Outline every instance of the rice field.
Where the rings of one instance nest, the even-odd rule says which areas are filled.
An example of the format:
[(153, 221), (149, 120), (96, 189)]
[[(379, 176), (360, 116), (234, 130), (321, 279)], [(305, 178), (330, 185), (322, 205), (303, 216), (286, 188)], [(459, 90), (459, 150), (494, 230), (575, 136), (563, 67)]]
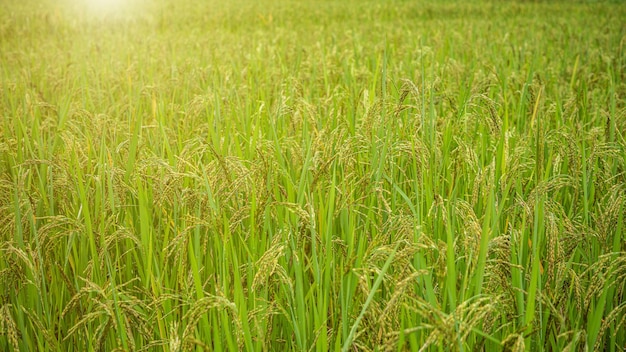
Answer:
[(626, 343), (626, 4), (620, 1), (404, 0), (236, 0), (228, 1), (154, 0), (82, 2), (78, 0), (5, 0), (0, 7), (0, 351), (625, 351)]

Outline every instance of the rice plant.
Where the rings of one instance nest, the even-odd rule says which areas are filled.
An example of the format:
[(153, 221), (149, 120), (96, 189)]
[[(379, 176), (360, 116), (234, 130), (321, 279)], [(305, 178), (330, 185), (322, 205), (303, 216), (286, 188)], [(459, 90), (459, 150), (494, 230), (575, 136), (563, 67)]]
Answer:
[(8, 0), (0, 10), (0, 351), (623, 351), (626, 341), (626, 8), (620, 1), (524, 1), (502, 0), (390, 1), (184, 0), (89, 1)]

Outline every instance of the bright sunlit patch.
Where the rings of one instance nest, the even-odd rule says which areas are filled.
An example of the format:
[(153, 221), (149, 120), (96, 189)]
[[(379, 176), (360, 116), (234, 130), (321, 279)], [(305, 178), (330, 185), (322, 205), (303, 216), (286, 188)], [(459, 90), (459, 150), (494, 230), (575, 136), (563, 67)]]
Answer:
[(128, 3), (128, 0), (84, 0), (90, 11), (91, 11), (97, 14), (103, 15), (122, 12)]

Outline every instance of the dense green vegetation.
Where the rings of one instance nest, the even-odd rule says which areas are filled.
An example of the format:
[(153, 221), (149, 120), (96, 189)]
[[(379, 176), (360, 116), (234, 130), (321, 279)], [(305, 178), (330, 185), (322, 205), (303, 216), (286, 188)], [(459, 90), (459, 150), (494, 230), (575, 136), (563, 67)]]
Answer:
[(626, 346), (626, 6), (620, 2), (388, 1), (149, 1), (122, 9), (92, 11), (85, 4), (44, 0), (8, 0), (0, 10), (0, 351), (189, 351), (357, 351), (480, 351), (623, 351)]

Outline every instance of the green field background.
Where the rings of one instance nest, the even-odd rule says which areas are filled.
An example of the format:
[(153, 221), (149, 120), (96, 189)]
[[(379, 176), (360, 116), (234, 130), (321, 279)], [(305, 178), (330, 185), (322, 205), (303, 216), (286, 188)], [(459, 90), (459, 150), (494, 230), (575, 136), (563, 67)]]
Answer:
[(0, 351), (624, 351), (626, 344), (626, 4), (618, 1), (314, 1), (260, 0), (210, 1), (139, 0), (116, 8), (76, 1), (4, 0), (0, 6)]

